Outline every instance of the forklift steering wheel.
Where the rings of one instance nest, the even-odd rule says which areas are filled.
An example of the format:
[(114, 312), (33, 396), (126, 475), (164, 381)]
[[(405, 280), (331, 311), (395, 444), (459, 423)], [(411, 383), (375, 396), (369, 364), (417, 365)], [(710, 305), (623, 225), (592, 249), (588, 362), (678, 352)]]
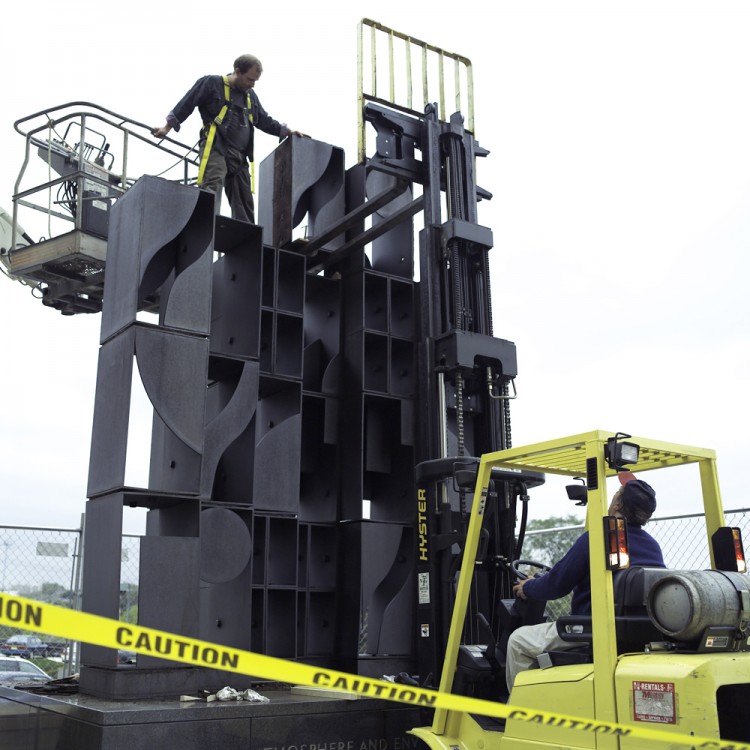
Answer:
[(534, 567), (544, 572), (547, 572), (551, 570), (550, 566), (537, 561), (527, 560), (515, 560), (510, 563), (510, 568), (515, 575), (521, 580), (529, 578), (529, 575), (521, 571), (518, 566), (522, 565)]

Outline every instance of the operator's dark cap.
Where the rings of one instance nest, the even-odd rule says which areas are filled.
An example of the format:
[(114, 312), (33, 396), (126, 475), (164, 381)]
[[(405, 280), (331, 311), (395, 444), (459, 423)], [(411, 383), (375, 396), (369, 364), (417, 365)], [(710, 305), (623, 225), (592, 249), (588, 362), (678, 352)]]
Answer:
[(634, 474), (628, 471), (618, 472), (618, 478), (623, 487), (621, 501), (631, 509), (647, 513), (650, 516), (656, 510), (656, 497), (655, 492), (651, 486), (642, 480), (636, 479)]

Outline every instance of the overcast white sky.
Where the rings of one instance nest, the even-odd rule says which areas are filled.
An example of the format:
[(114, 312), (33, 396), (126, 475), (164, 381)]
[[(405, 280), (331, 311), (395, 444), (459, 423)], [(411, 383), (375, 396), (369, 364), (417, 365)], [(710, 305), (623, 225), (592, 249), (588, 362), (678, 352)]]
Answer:
[[(750, 231), (750, 5), (743, 2), (518, 0), (477, 3), (331, 2), (220, 6), (214, 18), (203, 3), (42, 2), (16, 7), (13, 33), (5, 33), (0, 55), (5, 87), (0, 118), (0, 206), (9, 211), (24, 144), (11, 123), (32, 112), (69, 101), (89, 100), (136, 120), (157, 125), (195, 79), (204, 74), (228, 72), (236, 55), (251, 51), (263, 60), (265, 73), (256, 90), (269, 113), (318, 139), (346, 148), (347, 167), (356, 162), (356, 49), (358, 21), (364, 16), (471, 59), (474, 65), (477, 139), (492, 154), (478, 165), (480, 184), (495, 195), (480, 207), (480, 222), (493, 229), (492, 271), (495, 335), (515, 341), (519, 356), (518, 397), (512, 411), (515, 445), (595, 429), (613, 430), (716, 449), (726, 508), (750, 507), (746, 484), (750, 304), (746, 293)], [(100, 316), (64, 317), (33, 299), (28, 288), (0, 277), (0, 311), (3, 323), (0, 492), (3, 524), (73, 527), (84, 510)], [(698, 511), (697, 473), (683, 472), (677, 481), (652, 477), (660, 499), (659, 515)], [(532, 506), (532, 516), (561, 515), (576, 510), (557, 488), (548, 488)], [(192, 144), (200, 127), (196, 112), (179, 135)], [(259, 161), (276, 145), (274, 139), (259, 133)]]

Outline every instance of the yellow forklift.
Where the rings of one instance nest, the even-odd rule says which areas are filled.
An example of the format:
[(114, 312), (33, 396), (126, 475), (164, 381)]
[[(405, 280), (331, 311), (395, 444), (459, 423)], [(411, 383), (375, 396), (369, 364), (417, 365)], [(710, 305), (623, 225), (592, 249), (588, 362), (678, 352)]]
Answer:
[[(547, 723), (530, 721), (535, 709), (648, 729), (743, 742), (750, 742), (750, 722), (746, 716), (750, 700), (750, 591), (740, 530), (726, 526), (721, 502), (714, 451), (615, 433), (596, 431), (487, 454), (480, 461), (439, 690), (458, 693), (466, 686), (461, 673), (497, 670), (504, 658), (497, 643), (462, 643), (473, 575), (476, 568), (483, 520), (493, 498), (492, 470), (531, 472), (586, 478), (592, 617), (560, 617), (557, 622), (558, 633), (572, 648), (539, 655), (540, 668), (520, 673), (507, 700), (510, 710), (506, 721), (445, 709), (436, 710), (431, 724), (411, 731), (433, 750), (565, 748), (619, 748), (670, 747), (634, 736), (573, 731), (563, 722)], [(641, 474), (688, 464), (698, 464), (711, 569), (698, 571), (629, 567), (625, 521), (610, 515), (606, 479), (625, 469)], [(512, 607), (514, 602), (503, 601), (499, 606)]]

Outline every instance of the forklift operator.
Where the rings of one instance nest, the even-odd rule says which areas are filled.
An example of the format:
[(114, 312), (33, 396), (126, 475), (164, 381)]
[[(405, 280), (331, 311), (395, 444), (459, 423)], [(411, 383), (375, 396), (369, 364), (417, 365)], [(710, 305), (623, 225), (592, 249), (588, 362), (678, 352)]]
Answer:
[[(588, 532), (584, 532), (559, 562), (545, 575), (520, 581), (513, 589), (516, 596), (522, 599), (548, 600), (561, 598), (572, 591), (571, 615), (591, 615), (591, 594), (589, 568), (589, 549)], [(637, 566), (665, 567), (660, 545), (641, 527), (650, 519), (656, 508), (656, 497), (652, 487), (629, 472), (620, 472), (618, 476), (621, 486), (613, 497), (609, 509), (609, 514), (624, 518), (628, 528), (630, 563)], [(554, 621), (520, 627), (510, 635), (507, 648), (506, 669), (507, 690), (511, 690), (518, 672), (536, 667), (538, 655), (551, 649), (566, 649), (576, 645), (561, 640)]]

